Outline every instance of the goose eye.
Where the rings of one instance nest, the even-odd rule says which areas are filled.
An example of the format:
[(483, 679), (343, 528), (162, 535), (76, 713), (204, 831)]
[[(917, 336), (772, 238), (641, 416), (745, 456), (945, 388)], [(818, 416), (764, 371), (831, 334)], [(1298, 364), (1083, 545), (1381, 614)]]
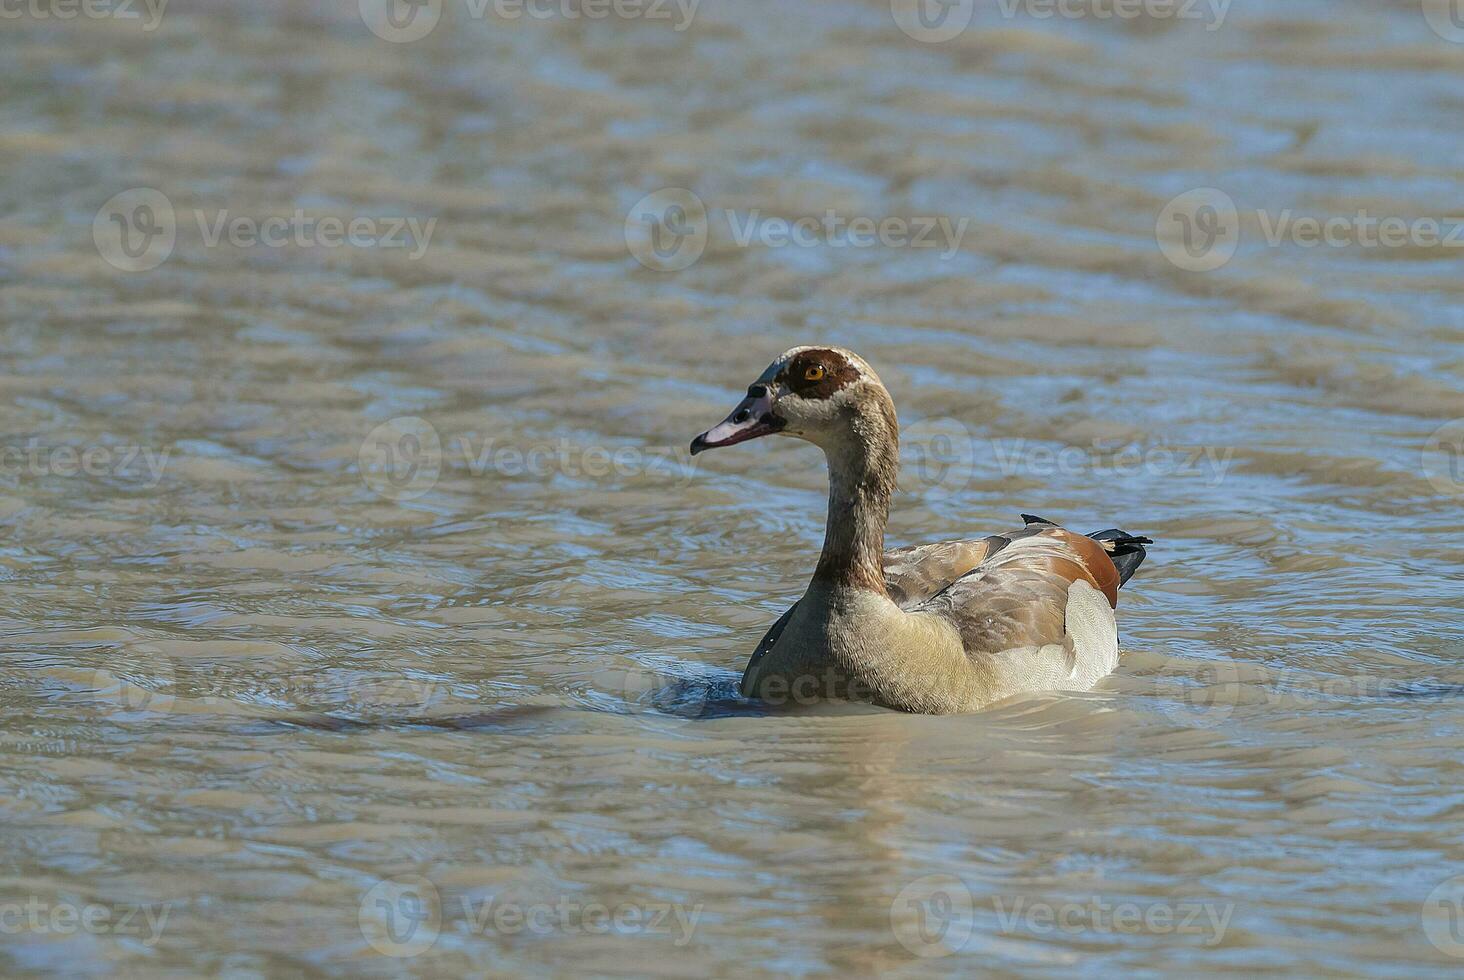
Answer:
[(805, 381), (814, 382), (822, 380), (825, 375), (825, 368), (819, 365), (809, 366), (805, 371), (804, 375)]

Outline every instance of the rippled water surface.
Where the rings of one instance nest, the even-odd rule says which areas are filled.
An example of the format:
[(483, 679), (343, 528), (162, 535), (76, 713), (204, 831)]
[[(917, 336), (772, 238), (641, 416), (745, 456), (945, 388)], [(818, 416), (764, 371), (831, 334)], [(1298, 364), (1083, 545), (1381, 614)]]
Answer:
[[(885, 2), (702, 2), (692, 15), (590, 18), (558, 2), (516, 19), (448, 0), (431, 34), (404, 42), (373, 5), (174, 2), (160, 20), (22, 15), (0, 24), (0, 420), (0, 841), (0, 966), (5, 973), (658, 974), (839, 973), (1446, 975), (1464, 965), (1462, 736), (1463, 470), (1448, 450), (1464, 411), (1464, 250), (1362, 240), (1359, 217), (1464, 220), (1464, 51), (1409, 3), (1234, 0), (1223, 17), (1041, 18), (983, 4), (966, 30), (937, 44)], [(727, 696), (763, 629), (802, 590), (822, 538), (824, 467), (816, 451), (781, 439), (689, 459), (684, 449), (784, 347), (811, 340), (852, 346), (876, 365), (900, 407), (908, 464), (889, 533), (893, 545), (1010, 528), (1025, 511), (1088, 530), (1121, 525), (1158, 541), (1120, 606), (1124, 660), (1094, 692), (1022, 698), (977, 715), (930, 719), (850, 706), (772, 715)], [(822, 226), (827, 217), (933, 226), (927, 241), (858, 242)], [(1307, 216), (1352, 222), (1336, 244), (1268, 243), (1278, 222)], [(362, 222), (333, 248), (327, 218)], [(775, 219), (802, 219), (802, 239), (785, 243)]]

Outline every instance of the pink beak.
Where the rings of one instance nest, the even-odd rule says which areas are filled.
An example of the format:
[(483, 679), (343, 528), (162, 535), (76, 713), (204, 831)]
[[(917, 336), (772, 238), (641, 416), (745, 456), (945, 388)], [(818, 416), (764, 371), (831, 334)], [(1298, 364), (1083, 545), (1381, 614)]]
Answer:
[(749, 388), (748, 395), (722, 422), (697, 436), (691, 443), (690, 452), (695, 455), (705, 450), (733, 445), (780, 431), (787, 423), (773, 414), (774, 401), (769, 386), (758, 382)]

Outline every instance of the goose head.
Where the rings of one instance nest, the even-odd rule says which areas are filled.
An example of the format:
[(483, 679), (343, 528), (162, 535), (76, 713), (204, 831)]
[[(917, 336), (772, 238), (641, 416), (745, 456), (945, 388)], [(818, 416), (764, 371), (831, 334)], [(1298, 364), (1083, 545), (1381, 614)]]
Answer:
[(898, 430), (892, 400), (873, 369), (860, 356), (842, 348), (805, 346), (789, 349), (773, 361), (749, 387), (747, 395), (722, 422), (697, 436), (690, 445), (692, 455), (774, 434), (795, 437), (822, 447), (828, 455), (843, 455), (844, 450), (866, 449), (873, 443), (898, 446)]

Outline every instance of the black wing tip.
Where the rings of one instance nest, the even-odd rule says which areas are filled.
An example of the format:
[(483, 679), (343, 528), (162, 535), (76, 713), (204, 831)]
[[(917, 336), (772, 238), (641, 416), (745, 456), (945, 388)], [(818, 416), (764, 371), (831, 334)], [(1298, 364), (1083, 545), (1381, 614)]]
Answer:
[(1043, 525), (1056, 527), (1060, 526), (1055, 522), (1036, 516), (1028, 514), (1022, 514), (1021, 516), (1025, 526), (1039, 525)]
[(1110, 529), (1105, 531), (1093, 532), (1089, 536), (1104, 546), (1106, 550), (1112, 551), (1127, 546), (1141, 546), (1154, 544), (1153, 539), (1144, 536), (1136, 535), (1117, 529)]
[(1111, 529), (1093, 533), (1088, 536), (1097, 541), (1106, 551), (1120, 574), (1120, 586), (1126, 584), (1146, 558), (1145, 546), (1153, 544), (1153, 540), (1147, 537), (1136, 535), (1117, 529)]

